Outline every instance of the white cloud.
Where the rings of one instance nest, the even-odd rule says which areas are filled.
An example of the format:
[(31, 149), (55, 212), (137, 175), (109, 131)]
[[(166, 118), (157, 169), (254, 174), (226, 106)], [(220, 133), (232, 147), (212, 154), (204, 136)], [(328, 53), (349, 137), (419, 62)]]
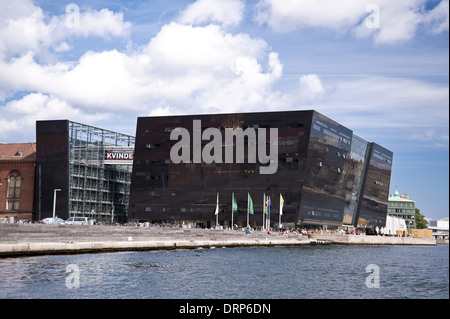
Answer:
[(431, 33), (438, 34), (442, 32), (449, 31), (449, 0), (443, 0), (435, 7), (424, 16), (424, 23), (431, 26)]
[(240, 0), (229, 0), (225, 1), (221, 0), (197, 0), (197, 1), (188, 6), (182, 13), (179, 18), (179, 23), (190, 24), (197, 24), (213, 23), (225, 26), (234, 25), (238, 25), (241, 21), (243, 17), (243, 12), (245, 8), (245, 3)]
[(198, 113), (216, 108), (222, 112), (256, 107), (257, 103), (262, 103), (270, 95), (273, 84), (281, 77), (282, 67), (277, 54), (270, 51), (266, 42), (260, 39), (254, 39), (245, 34), (234, 35), (226, 32), (220, 27), (216, 25), (201, 27), (172, 23), (163, 27), (158, 35), (150, 41), (143, 53), (148, 55), (152, 62), (152, 67), (148, 75), (154, 89), (154, 95), (169, 103), (172, 111), (177, 113), (193, 111)]
[[(448, 31), (448, 0), (443, 0), (434, 8), (430, 11), (425, 10), (426, 0), (398, 0), (394, 1), (386, 0), (345, 0), (341, 1), (329, 0), (261, 0), (258, 5), (256, 19), (261, 24), (266, 24), (274, 30), (281, 32), (289, 32), (307, 28), (331, 29), (340, 32), (350, 32), (361, 38), (372, 37), (377, 44), (391, 44), (409, 41), (415, 36), (419, 27), (431, 33), (439, 33)], [(374, 20), (375, 14), (379, 20), (379, 24), (370, 24), (366, 19)], [(375, 6), (378, 10), (371, 10)]]
[[(30, 91), (52, 96), (87, 114), (94, 114), (98, 112), (114, 112), (131, 116), (167, 113), (175, 114), (213, 112), (228, 112), (260, 109), (268, 106), (268, 101), (274, 94), (273, 87), (282, 75), (282, 66), (276, 52), (271, 52), (267, 43), (261, 39), (253, 38), (246, 34), (233, 34), (225, 32), (221, 26), (216, 25), (196, 26), (181, 24), (173, 22), (164, 26), (160, 31), (148, 44), (136, 51), (126, 53), (115, 50), (99, 52), (86, 52), (77, 62), (62, 62), (51, 64), (39, 64), (31, 52), (25, 55), (5, 61), (0, 60), (0, 96), (4, 99), (15, 92)], [(4, 108), (9, 108), (13, 105), (9, 103)]]
[(389, 77), (366, 76), (324, 83), (325, 97), (315, 104), (314, 108), (355, 131), (357, 133), (375, 140), (381, 137), (394, 141), (414, 140), (421, 142), (429, 142), (436, 146), (448, 145), (449, 99), (448, 85), (443, 84), (429, 83), (421, 80)]
[(325, 94), (325, 90), (319, 77), (315, 74), (309, 74), (300, 77), (299, 82), (299, 99), (305, 103), (317, 102), (319, 98)]
[[(342, 78), (334, 81), (314, 73), (301, 76), (294, 92), (281, 92), (276, 88), (283, 76), (283, 67), (278, 54), (271, 49), (267, 42), (244, 33), (233, 34), (227, 30), (226, 19), (218, 19), (217, 25), (203, 10), (188, 7), (181, 16), (191, 10), (191, 17), (209, 17), (189, 22), (172, 22), (164, 25), (150, 41), (134, 51), (121, 52), (117, 50), (86, 52), (77, 60), (42, 64), (37, 57), (40, 52), (51, 49), (55, 52), (64, 52), (70, 49), (69, 36), (60, 34), (51, 24), (60, 25), (64, 20), (60, 17), (49, 17), (42, 10), (23, 1), (21, 15), (7, 7), (11, 20), (1, 20), (0, 33), (10, 37), (0, 38), (0, 51), (8, 58), (0, 59), (0, 102), (25, 92), (25, 97), (0, 105), (0, 139), (5, 140), (21, 131), (17, 128), (32, 127), (36, 118), (65, 118), (93, 124), (102, 119), (133, 119), (137, 116), (226, 112), (240, 112), (313, 108), (357, 131), (367, 128), (382, 130), (386, 128), (402, 127), (410, 133), (419, 128), (439, 127), (425, 138), (443, 141), (448, 134), (448, 86), (401, 78), (371, 77)], [(335, 6), (330, 17), (329, 10), (319, 10), (313, 6), (302, 14), (297, 2), (285, 0), (286, 8), (276, 6), (277, 10), (285, 10), (276, 16), (284, 19), (284, 25), (279, 21), (279, 27), (294, 28), (320, 25), (345, 32), (361, 24), (360, 9), (365, 13), (365, 6), (353, 6), (353, 1), (342, 1), (351, 14)], [(79, 19), (85, 31), (72, 31), (72, 36), (97, 36), (104, 37), (125, 35), (130, 25), (119, 15), (107, 10), (83, 13), (87, 20)], [(426, 23), (434, 27), (429, 31), (445, 29), (445, 15), (441, 9), (446, 6), (443, 2), (427, 13)], [(379, 36), (381, 42), (407, 38), (415, 30), (399, 30), (389, 35), (375, 29), (375, 33), (357, 36)], [(15, 34), (9, 27), (18, 21), (29, 27), (18, 28), (35, 40), (28, 44), (11, 36)], [(33, 25), (40, 26), (47, 38), (28, 30)], [(301, 24), (292, 18), (297, 15), (304, 18)], [(93, 30), (97, 19), (102, 31)], [(266, 23), (275, 23), (274, 14)], [(307, 0), (311, 4), (317, 4), (315, 0)], [(418, 140), (419, 135), (409, 134)], [(367, 121), (368, 113), (373, 120)]]
[(65, 42), (64, 41), (60, 43), (53, 46), (53, 50), (56, 52), (64, 52), (69, 51), (73, 48)]
[(425, 30), (430, 26), (423, 24), (426, 13), (425, 13), (423, 8), (425, 4), (426, 0), (400, 0), (394, 1), (384, 0), (379, 2), (379, 20), (380, 18), (379, 28), (368, 28), (365, 22), (357, 26), (353, 29), (354, 33), (357, 37), (364, 37), (371, 36), (376, 44), (395, 44), (410, 41), (416, 34), (419, 26), (423, 26)]
[(428, 142), (430, 141), (434, 141), (438, 138), (444, 139), (445, 138), (440, 131), (436, 128), (428, 128), (430, 129), (425, 129), (413, 134), (410, 138), (412, 140), (416, 140)]
[(29, 132), (34, 132), (34, 129), (36, 120), (67, 119), (89, 123), (93, 123), (97, 121), (106, 119), (110, 116), (103, 114), (89, 114), (84, 112), (79, 109), (70, 106), (68, 103), (50, 95), (39, 93), (31, 93), (18, 100), (14, 100), (0, 107), (2, 117), (0, 117), (0, 136), (2, 140), (14, 138), (16, 139), (21, 137), (26, 138), (30, 135)]
[[(94, 35), (104, 38), (112, 37), (123, 37), (129, 35), (131, 24), (132, 23), (123, 21), (123, 13), (119, 12), (113, 12), (107, 9), (103, 9), (99, 11), (94, 11), (80, 12), (80, 18), (79, 27), (71, 28), (72, 32), (75, 34), (82, 35), (86, 37)], [(64, 21), (67, 21), (66, 16)]]
[[(32, 52), (36, 56), (46, 56), (50, 48), (69, 49), (68, 43), (64, 48), (64, 41), (75, 36), (81, 37), (96, 36), (104, 38), (115, 37), (123, 37), (129, 34), (131, 26), (130, 22), (123, 22), (123, 13), (115, 13), (106, 9), (95, 11), (65, 13), (59, 16), (53, 16), (49, 17), (40, 7), (35, 6), (31, 0), (18, 0), (13, 2), (9, 1), (0, 1), (0, 59), (7, 59)], [(70, 15), (78, 15), (79, 20), (79, 24), (74, 25), (68, 23)]]
[(308, 27), (322, 27), (334, 29), (345, 29), (357, 23), (365, 13), (365, 1), (358, 1), (346, 0), (342, 1), (328, 0), (262, 0), (258, 5), (256, 20), (261, 23), (267, 23), (269, 27), (277, 31), (286, 32)]

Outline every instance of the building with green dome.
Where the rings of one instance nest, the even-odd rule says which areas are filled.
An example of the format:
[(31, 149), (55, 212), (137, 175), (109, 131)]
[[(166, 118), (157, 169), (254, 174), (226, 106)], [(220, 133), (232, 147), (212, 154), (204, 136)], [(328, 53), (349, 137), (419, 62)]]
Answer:
[(388, 201), (388, 215), (403, 219), (406, 221), (407, 230), (410, 235), (412, 229), (416, 229), (415, 214), (415, 202), (409, 199), (409, 197), (405, 194), (400, 195), (397, 189), (394, 194), (389, 196)]

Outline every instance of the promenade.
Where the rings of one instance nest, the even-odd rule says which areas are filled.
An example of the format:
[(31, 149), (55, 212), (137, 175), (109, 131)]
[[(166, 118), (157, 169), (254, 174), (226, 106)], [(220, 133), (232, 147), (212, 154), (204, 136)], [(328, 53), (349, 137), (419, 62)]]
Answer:
[(122, 226), (109, 226), (91, 225), (87, 226), (69, 225), (15, 224), (0, 224), (0, 257), (8, 257), (47, 254), (62, 254), (93, 253), (119, 251), (170, 249), (187, 249), (219, 247), (279, 246), (293, 246), (319, 244), (364, 245), (436, 245), (436, 240), (427, 238), (393, 237), (354, 235), (309, 234), (305, 235), (293, 233), (286, 235), (276, 232), (269, 233), (257, 231), (247, 234), (243, 231), (237, 230), (195, 229)]

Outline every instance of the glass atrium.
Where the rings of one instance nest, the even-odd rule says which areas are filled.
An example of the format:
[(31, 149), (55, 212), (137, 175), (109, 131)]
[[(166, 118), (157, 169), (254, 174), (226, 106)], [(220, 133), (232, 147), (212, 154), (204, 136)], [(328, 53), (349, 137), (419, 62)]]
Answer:
[(134, 149), (135, 137), (99, 128), (70, 121), (69, 126), (69, 216), (85, 216), (93, 218), (98, 222), (122, 222), (126, 221), (128, 206), (131, 179), (132, 165), (122, 164), (118, 165), (104, 164), (105, 151), (111, 147), (122, 147), (126, 149)]

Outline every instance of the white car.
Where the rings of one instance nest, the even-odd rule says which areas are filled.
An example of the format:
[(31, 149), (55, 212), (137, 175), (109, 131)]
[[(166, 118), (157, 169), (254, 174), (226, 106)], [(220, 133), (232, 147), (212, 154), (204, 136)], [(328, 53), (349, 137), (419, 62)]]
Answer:
[(90, 218), (88, 217), (71, 217), (67, 219), (65, 223), (67, 224), (74, 225), (89, 225), (89, 222)]
[(65, 221), (63, 219), (56, 217), (54, 218), (45, 218), (40, 222), (43, 224), (65, 224)]

